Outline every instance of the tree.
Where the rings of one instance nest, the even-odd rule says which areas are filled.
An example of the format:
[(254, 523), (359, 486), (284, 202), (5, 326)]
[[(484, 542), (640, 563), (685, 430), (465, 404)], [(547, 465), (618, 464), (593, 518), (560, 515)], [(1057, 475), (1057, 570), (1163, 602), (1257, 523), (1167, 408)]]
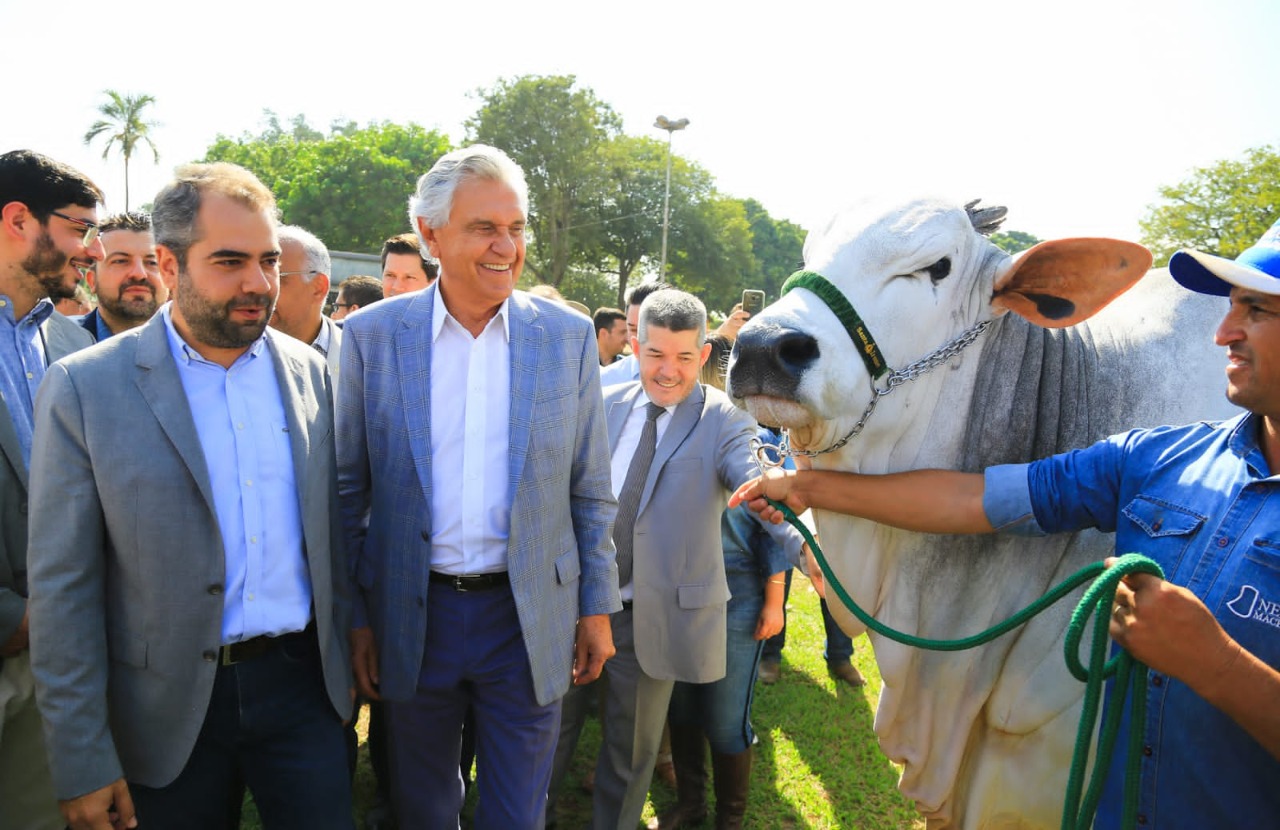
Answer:
[(103, 160), (107, 159), (112, 149), (118, 145), (120, 154), (124, 160), (125, 180), (125, 210), (129, 211), (129, 164), (140, 141), (151, 149), (155, 162), (159, 162), (159, 154), (150, 136), (152, 128), (157, 126), (156, 122), (144, 119), (143, 112), (147, 107), (155, 104), (155, 98), (149, 94), (123, 95), (114, 90), (104, 90), (109, 99), (99, 106), (99, 112), (103, 117), (92, 124), (84, 137), (84, 142), (87, 146), (100, 136), (106, 136), (106, 143), (103, 153)]
[(509, 154), (525, 171), (530, 197), (530, 255), (526, 266), (539, 281), (558, 287), (573, 266), (587, 264), (599, 225), (594, 222), (602, 181), (602, 147), (621, 130), (621, 121), (610, 107), (598, 99), (590, 88), (575, 88), (575, 76), (524, 76), (511, 80), (500, 80), (493, 88), (477, 92), (483, 105), (466, 123), (468, 140), (496, 146)]
[(258, 136), (246, 135), (236, 139), (220, 136), (206, 153), (205, 160), (234, 162), (254, 172), (275, 194), (285, 223), (301, 225), (319, 236), (331, 249), (359, 252), (376, 252), (387, 237), (412, 230), (407, 215), (408, 197), (415, 191), (417, 179), (451, 148), (447, 137), (414, 124), (373, 123), (361, 129), (350, 122), (333, 122), (327, 136), (306, 123), (304, 116), (295, 116), (286, 130), (275, 115), (268, 111), (267, 128)]
[[(641, 263), (654, 257), (660, 248), (666, 161), (666, 143), (651, 138), (620, 135), (610, 140), (602, 149), (603, 182), (595, 208), (595, 271), (613, 276), (616, 288), (616, 301), (610, 304), (623, 307), (629, 282)], [(673, 157), (672, 192), (678, 204), (686, 187), (686, 166), (682, 161), (678, 171)]]
[(991, 242), (1009, 254), (1015, 254), (1039, 244), (1042, 240), (1032, 234), (1015, 230), (994, 232), (989, 238)]
[(758, 268), (752, 249), (752, 232), (742, 200), (721, 196), (712, 187), (710, 174), (704, 172), (706, 187), (704, 193), (678, 212), (673, 209), (668, 258), (669, 282), (699, 297), (709, 310), (728, 311), (741, 297), (742, 290), (753, 286), (744, 284), (744, 275), (752, 273)]
[(1142, 243), (1152, 250), (1157, 265), (1165, 265), (1172, 254), (1181, 248), (1191, 248), (1222, 257), (1233, 258), (1250, 246), (1267, 230), (1280, 214), (1280, 152), (1274, 146), (1262, 146), (1246, 151), (1244, 158), (1224, 160), (1208, 167), (1194, 169), (1188, 178), (1174, 185), (1158, 188), (1164, 203), (1150, 206), (1140, 223)]
[(803, 267), (803, 245), (806, 233), (803, 228), (787, 220), (773, 218), (757, 200), (745, 199), (742, 204), (752, 235), (752, 251), (756, 265), (755, 270), (743, 276), (749, 284), (742, 287), (764, 290), (768, 301), (776, 300), (786, 279), (793, 273)]

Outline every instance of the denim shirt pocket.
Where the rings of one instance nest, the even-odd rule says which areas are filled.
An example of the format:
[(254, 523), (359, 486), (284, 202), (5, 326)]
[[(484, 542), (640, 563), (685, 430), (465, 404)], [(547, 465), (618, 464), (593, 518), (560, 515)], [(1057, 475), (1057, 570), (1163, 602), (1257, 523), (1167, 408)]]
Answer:
[(1226, 632), (1242, 646), (1270, 665), (1280, 664), (1280, 540), (1256, 537), (1231, 569), (1226, 574), (1229, 581), (1221, 595), (1215, 614)]
[(1138, 495), (1123, 508), (1123, 515), (1140, 530), (1141, 550), (1117, 550), (1116, 554), (1135, 553), (1142, 554), (1158, 562), (1169, 576), (1176, 570), (1191, 540), (1206, 520), (1206, 516), (1151, 495)]

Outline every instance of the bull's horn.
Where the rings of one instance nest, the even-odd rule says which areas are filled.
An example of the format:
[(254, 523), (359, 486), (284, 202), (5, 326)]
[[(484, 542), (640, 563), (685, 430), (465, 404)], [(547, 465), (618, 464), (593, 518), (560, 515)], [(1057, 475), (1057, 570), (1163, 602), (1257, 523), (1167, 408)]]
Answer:
[(975, 199), (965, 204), (965, 210), (976, 231), (985, 236), (989, 236), (998, 230), (1006, 217), (1008, 210), (1003, 206), (995, 206), (978, 208), (981, 199)]

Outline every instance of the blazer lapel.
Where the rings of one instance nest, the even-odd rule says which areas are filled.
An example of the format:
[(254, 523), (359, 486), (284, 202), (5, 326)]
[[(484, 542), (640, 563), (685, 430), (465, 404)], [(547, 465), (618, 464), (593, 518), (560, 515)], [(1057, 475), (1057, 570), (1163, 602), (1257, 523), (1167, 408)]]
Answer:
[(0, 393), (0, 456), (4, 456), (24, 491), (28, 488), (28, 472), (22, 456), (20, 444), (9, 412), (7, 400)]
[(705, 401), (705, 393), (703, 387), (699, 382), (685, 400), (679, 404), (657, 447), (641, 497), (639, 508), (642, 512), (650, 497), (662, 468), (697, 425), (701, 418)]
[(207, 504), (210, 513), (217, 516), (206, 462), (182, 383), (170, 349), (167, 330), (162, 314), (158, 313), (142, 328), (137, 341), (136, 365), (139, 370), (135, 383), (163, 430), (186, 465)]
[(606, 416), (609, 444), (611, 454), (615, 450), (630, 413), (635, 405), (635, 399), (642, 391), (642, 387), (637, 381), (610, 405)]
[(510, 340), (509, 477), (509, 492), (513, 503), (528, 451), (539, 378), (538, 361), (545, 338), (544, 328), (536, 324), (537, 312), (520, 294), (513, 292), (508, 303), (508, 327)]
[(311, 431), (307, 428), (310, 421), (307, 410), (306, 379), (304, 366), (292, 356), (283, 354), (275, 348), (275, 335), (268, 329), (267, 350), (273, 363), (280, 391), (288, 429), (297, 492), (301, 508), (305, 516), (305, 506), (301, 504), (302, 494), (308, 490), (303, 484), (308, 480), (308, 463), (311, 456), (310, 449)]
[[(430, 370), (433, 345), (432, 338), (433, 305), (438, 299), (437, 282), (417, 295), (406, 310), (394, 338), (402, 404), (411, 452), (428, 511), (432, 500), (432, 472), (430, 418)], [(430, 515), (426, 525), (430, 527)]]

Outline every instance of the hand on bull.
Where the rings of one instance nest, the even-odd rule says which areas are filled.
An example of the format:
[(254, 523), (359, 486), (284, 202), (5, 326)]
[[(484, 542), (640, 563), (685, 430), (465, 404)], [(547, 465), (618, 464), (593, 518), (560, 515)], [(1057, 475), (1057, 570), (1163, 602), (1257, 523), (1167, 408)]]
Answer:
[(796, 488), (796, 471), (779, 468), (771, 468), (763, 475), (740, 486), (730, 498), (728, 505), (732, 508), (745, 503), (749, 509), (758, 514), (763, 520), (778, 524), (784, 521), (784, 515), (768, 503), (767, 498), (784, 503), (798, 515), (810, 507), (800, 496)]

